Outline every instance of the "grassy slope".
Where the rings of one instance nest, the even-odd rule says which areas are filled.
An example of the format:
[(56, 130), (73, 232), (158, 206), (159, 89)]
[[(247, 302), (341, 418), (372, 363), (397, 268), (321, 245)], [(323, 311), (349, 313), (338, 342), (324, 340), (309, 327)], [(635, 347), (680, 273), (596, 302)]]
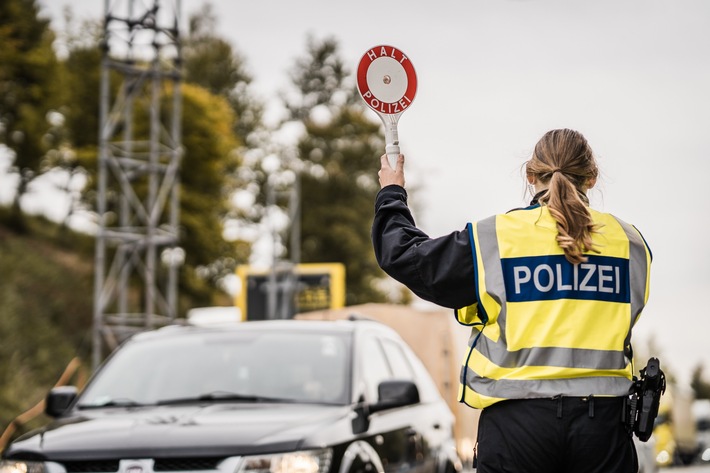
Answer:
[[(18, 415), (42, 400), (46, 393), (55, 383), (73, 357), (80, 356), (85, 366), (89, 365), (93, 286), (93, 242), (89, 238), (62, 231), (54, 224), (41, 220), (31, 220), (31, 233), (24, 235), (16, 235), (0, 224), (0, 433)], [(45, 420), (40, 418), (28, 426)]]

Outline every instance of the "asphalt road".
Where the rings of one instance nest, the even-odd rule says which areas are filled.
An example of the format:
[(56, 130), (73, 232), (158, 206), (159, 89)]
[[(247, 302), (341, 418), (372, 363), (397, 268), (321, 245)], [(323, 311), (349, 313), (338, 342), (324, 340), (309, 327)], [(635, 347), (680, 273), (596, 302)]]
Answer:
[(659, 473), (710, 473), (710, 464), (705, 464), (703, 465), (695, 465), (683, 467), (675, 467), (663, 468), (659, 470)]
[[(696, 465), (681, 467), (675, 467), (661, 468), (658, 473), (710, 473), (710, 464), (705, 464), (703, 465)], [(465, 469), (462, 473), (475, 473), (476, 469)]]

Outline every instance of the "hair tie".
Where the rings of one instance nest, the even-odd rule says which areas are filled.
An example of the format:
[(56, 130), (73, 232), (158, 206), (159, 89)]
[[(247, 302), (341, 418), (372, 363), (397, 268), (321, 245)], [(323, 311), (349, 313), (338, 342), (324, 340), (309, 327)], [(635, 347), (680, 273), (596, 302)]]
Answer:
[(551, 175), (557, 172), (563, 172), (561, 168), (555, 168), (550, 171), (550, 173)]

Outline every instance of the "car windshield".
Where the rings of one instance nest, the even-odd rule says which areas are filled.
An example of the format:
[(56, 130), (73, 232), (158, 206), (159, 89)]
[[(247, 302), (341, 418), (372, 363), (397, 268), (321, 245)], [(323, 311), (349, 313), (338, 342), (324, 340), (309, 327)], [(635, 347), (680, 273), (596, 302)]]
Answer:
[(78, 404), (80, 408), (101, 407), (131, 407), (154, 404), (179, 404), (193, 402), (296, 402), (338, 404), (348, 404), (350, 399), (350, 336), (345, 334), (265, 331), (246, 330), (242, 332), (194, 333), (130, 342), (116, 352), (90, 383), (80, 397)]

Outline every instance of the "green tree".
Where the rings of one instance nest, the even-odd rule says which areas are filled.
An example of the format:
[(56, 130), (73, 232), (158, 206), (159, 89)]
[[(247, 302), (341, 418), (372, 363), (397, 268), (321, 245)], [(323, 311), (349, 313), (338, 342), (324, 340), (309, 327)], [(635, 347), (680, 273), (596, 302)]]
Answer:
[(49, 128), (46, 116), (55, 104), (57, 95), (57, 59), (52, 46), (54, 34), (50, 27), (49, 19), (40, 17), (40, 10), (36, 0), (3, 0), (0, 4), (0, 95), (0, 142), (5, 144), (14, 154), (13, 170), (20, 176), (9, 220), (14, 230), (25, 231), (20, 204), (21, 200), (27, 191), (30, 182), (42, 173), (42, 159), (49, 147), (45, 136)]
[(694, 392), (696, 399), (710, 399), (710, 381), (706, 380), (703, 375), (704, 369), (702, 364), (698, 364), (694, 369), (692, 373), (691, 382), (691, 387)]
[[(235, 186), (234, 181), (235, 172), (240, 163), (239, 155), (235, 151), (240, 144), (232, 131), (236, 117), (225, 99), (195, 85), (184, 84), (182, 88), (183, 98), (183, 145), (186, 150), (181, 173), (181, 220), (183, 247), (186, 251), (186, 270), (194, 272), (195, 280), (209, 281), (213, 288), (222, 277), (233, 272), (235, 264), (246, 261), (249, 247), (242, 242), (227, 242), (223, 236), (224, 222), (231, 206), (228, 198)], [(206, 304), (215, 302), (202, 296), (201, 303)], [(197, 285), (192, 283), (193, 295), (197, 297), (199, 293), (193, 292)]]
[[(99, 101), (98, 94), (101, 78), (101, 52), (98, 46), (102, 33), (102, 26), (96, 21), (86, 20), (76, 27), (72, 9), (68, 6), (64, 12), (65, 28), (58, 33), (57, 49), (61, 52), (57, 78), (57, 82), (61, 90), (59, 107), (53, 113), (59, 123), (50, 130), (53, 148), (46, 154), (45, 167), (50, 169), (64, 171), (66, 178), (67, 187), (60, 189), (72, 199), (69, 211), (62, 222), (65, 229), (73, 214), (79, 210), (91, 211), (91, 207), (85, 198), (68, 186), (78, 178), (94, 178), (90, 170), (96, 170), (97, 140), (99, 129)], [(116, 73), (111, 72), (110, 96), (115, 97), (120, 84), (120, 79)]]
[(370, 238), (374, 199), (379, 188), (374, 171), (385, 144), (378, 124), (367, 118), (366, 111), (349, 79), (349, 72), (339, 55), (337, 41), (331, 38), (319, 41), (309, 37), (306, 56), (297, 60), (290, 78), (297, 92), (284, 99), (291, 118), (302, 123), (305, 131), (296, 145), (298, 159), (302, 165), (301, 188), (302, 223), (301, 228), (301, 261), (306, 262), (343, 262), (346, 267), (346, 304), (354, 304), (385, 300), (384, 294), (377, 288), (376, 281), (384, 276), (375, 260)]
[[(243, 206), (232, 205), (228, 210), (227, 221), (232, 228), (244, 229), (257, 227), (264, 213), (266, 173), (261, 170), (261, 162), (273, 146), (270, 142), (269, 131), (263, 121), (264, 103), (252, 90), (252, 77), (248, 71), (246, 60), (233, 44), (217, 34), (217, 19), (211, 4), (207, 3), (198, 11), (190, 16), (188, 34), (184, 42), (183, 54), (184, 62), (184, 75), (186, 82), (198, 85), (227, 100), (235, 115), (233, 131), (240, 142), (238, 152), (243, 161), (230, 181), (234, 187), (225, 193), (229, 195), (246, 195), (250, 204)], [(246, 257), (238, 263), (245, 263), (249, 257)]]
[[(185, 266), (181, 272), (180, 293), (188, 297), (190, 305), (214, 303), (214, 298), (219, 296), (216, 282), (225, 275), (232, 272), (236, 262), (247, 260), (248, 248), (241, 242), (227, 242), (223, 236), (223, 223), (230, 210), (229, 197), (235, 186), (234, 175), (240, 162), (239, 153), (235, 152), (242, 143), (234, 133), (236, 116), (227, 98), (213, 93), (200, 86), (184, 83), (181, 88), (182, 100), (182, 143), (185, 150), (181, 165), (180, 246), (186, 250)], [(101, 55), (96, 38), (68, 43), (67, 56), (62, 62), (67, 92), (63, 109), (66, 120), (67, 135), (75, 154), (74, 165), (86, 171), (89, 183), (83, 195), (84, 205), (94, 210), (97, 166), (98, 115)], [(151, 98), (145, 92), (134, 95), (133, 134), (134, 140), (147, 140), (149, 136), (148, 112)], [(123, 78), (112, 71), (110, 82), (111, 96), (116, 97)], [(170, 110), (172, 91), (166, 84), (161, 109)], [(139, 196), (145, 192), (140, 183), (134, 183)], [(168, 123), (162, 125), (169, 129)]]
[(264, 105), (250, 89), (253, 78), (247, 70), (246, 60), (230, 42), (216, 34), (217, 28), (217, 18), (211, 4), (207, 3), (197, 12), (190, 16), (188, 34), (184, 42), (183, 53), (185, 81), (202, 87), (214, 94), (225, 97), (237, 116), (233, 128), (235, 133), (244, 146), (249, 146), (252, 135), (263, 127), (263, 117)]

